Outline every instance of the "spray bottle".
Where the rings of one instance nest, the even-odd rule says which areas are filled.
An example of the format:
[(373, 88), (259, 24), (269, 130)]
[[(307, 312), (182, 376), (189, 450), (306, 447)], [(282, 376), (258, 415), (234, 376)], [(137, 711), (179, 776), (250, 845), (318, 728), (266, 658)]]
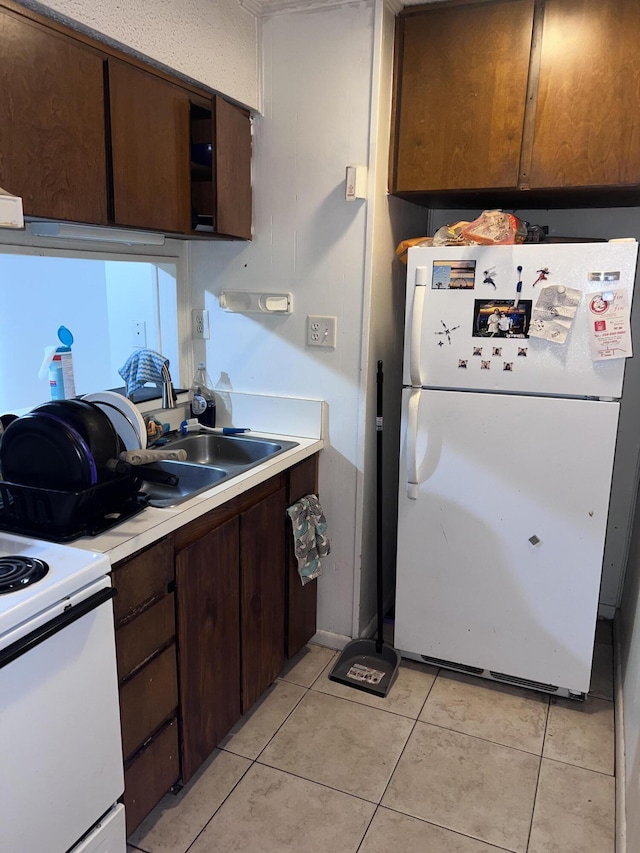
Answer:
[(76, 397), (71, 347), (74, 340), (72, 333), (64, 326), (60, 326), (58, 330), (58, 337), (62, 346), (45, 347), (44, 358), (38, 376), (42, 379), (48, 376), (51, 400), (61, 400)]

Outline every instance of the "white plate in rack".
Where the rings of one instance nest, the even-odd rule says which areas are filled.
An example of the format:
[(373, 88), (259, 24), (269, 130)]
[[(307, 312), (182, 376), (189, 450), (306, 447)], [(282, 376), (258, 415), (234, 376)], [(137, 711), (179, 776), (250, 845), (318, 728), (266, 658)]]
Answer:
[(146, 425), (142, 416), (136, 405), (127, 398), (117, 392), (109, 391), (102, 391), (84, 395), (83, 399), (98, 405), (110, 419), (116, 431), (122, 440), (126, 450), (146, 449), (147, 439)]

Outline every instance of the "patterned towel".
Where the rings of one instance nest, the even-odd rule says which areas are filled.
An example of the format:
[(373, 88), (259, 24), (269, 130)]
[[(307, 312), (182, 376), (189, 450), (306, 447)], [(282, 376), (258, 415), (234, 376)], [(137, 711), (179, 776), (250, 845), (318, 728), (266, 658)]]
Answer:
[(316, 495), (307, 495), (286, 510), (291, 519), (294, 539), (294, 549), (298, 564), (298, 571), (303, 585), (322, 574), (320, 558), (330, 554), (330, 543), (326, 533), (327, 525), (323, 510)]
[(147, 383), (152, 383), (158, 386), (162, 386), (162, 369), (165, 364), (169, 369), (169, 361), (159, 353), (149, 349), (140, 349), (134, 351), (128, 358), (124, 365), (118, 372), (127, 385), (127, 392), (129, 396), (135, 391), (143, 387)]

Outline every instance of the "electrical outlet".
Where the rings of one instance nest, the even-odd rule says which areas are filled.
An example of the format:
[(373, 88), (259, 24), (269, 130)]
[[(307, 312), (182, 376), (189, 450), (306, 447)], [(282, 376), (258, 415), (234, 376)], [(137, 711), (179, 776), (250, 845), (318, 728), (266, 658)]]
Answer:
[(132, 345), (136, 348), (146, 348), (146, 321), (134, 321), (132, 333)]
[(327, 349), (335, 349), (337, 336), (337, 318), (333, 316), (308, 315), (307, 320), (307, 345), (321, 347)]
[(208, 340), (210, 337), (208, 309), (192, 309), (192, 339)]

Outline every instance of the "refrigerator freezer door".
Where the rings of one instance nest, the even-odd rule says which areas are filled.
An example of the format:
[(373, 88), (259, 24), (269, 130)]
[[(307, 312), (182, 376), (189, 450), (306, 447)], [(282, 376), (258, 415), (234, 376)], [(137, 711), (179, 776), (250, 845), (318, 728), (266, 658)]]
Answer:
[[(439, 388), (454, 388), (566, 396), (620, 398), (625, 358), (593, 361), (590, 348), (590, 332), (594, 317), (589, 310), (590, 294), (626, 287), (630, 306), (636, 267), (637, 243), (625, 243), (544, 244), (494, 247), (414, 248), (408, 252), (406, 331), (403, 384)], [(565, 343), (517, 335), (528, 334), (530, 314), (545, 286), (577, 289), (581, 294), (575, 318)], [(548, 278), (535, 282), (545, 268)], [(516, 297), (520, 314), (512, 312)]]
[(407, 496), (406, 420), (410, 391), (403, 390), (403, 441), (400, 471), (395, 645), (399, 650), (578, 692), (588, 692), (619, 404), (615, 403), (426, 390), (420, 394), (417, 440), (417, 500)]

